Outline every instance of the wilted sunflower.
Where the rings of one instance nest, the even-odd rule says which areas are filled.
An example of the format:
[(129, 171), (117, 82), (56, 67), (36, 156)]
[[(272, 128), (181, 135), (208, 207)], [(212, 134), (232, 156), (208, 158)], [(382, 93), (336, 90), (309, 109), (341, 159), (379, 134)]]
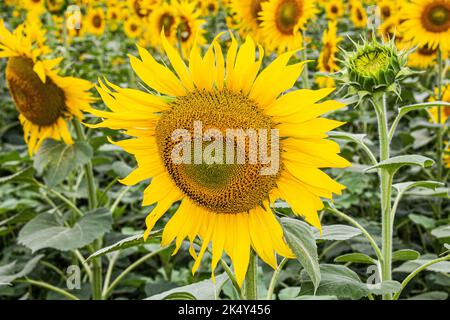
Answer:
[(89, 10), (86, 19), (86, 24), (87, 32), (91, 33), (92, 34), (100, 36), (104, 33), (106, 24), (105, 18), (105, 14), (102, 8), (98, 7), (100, 8), (96, 8)]
[[(131, 66), (144, 83), (162, 95), (156, 95), (135, 89), (123, 89), (110, 83), (100, 84), (99, 93), (112, 112), (91, 109), (92, 114), (104, 118), (103, 122), (93, 126), (124, 130), (126, 134), (135, 138), (114, 143), (136, 157), (138, 167), (121, 182), (132, 185), (151, 178), (151, 183), (144, 192), (143, 205), (157, 204), (146, 219), (145, 239), (157, 222), (175, 202), (182, 201), (166, 225), (162, 237), (162, 247), (176, 241), (175, 255), (186, 236), (191, 243), (191, 254), (195, 260), (193, 272), (197, 271), (208, 244), (212, 243), (212, 273), (224, 251), (231, 257), (238, 283), (242, 285), (248, 266), (251, 247), (264, 261), (274, 268), (277, 264), (276, 254), (287, 257), (294, 257), (283, 238), (283, 230), (269, 207), (280, 197), (291, 205), (293, 212), (304, 217), (310, 223), (320, 229), (320, 223), (317, 211), (323, 208), (321, 197), (331, 198), (333, 193), (340, 194), (343, 187), (319, 169), (330, 167), (347, 167), (350, 163), (339, 156), (339, 145), (327, 139), (327, 133), (343, 123), (318, 117), (323, 114), (344, 107), (342, 103), (334, 101), (319, 102), (331, 93), (334, 89), (310, 90), (293, 90), (281, 95), (292, 88), (302, 71), (304, 63), (288, 64), (293, 52), (282, 54), (261, 72), (258, 72), (264, 55), (261, 48), (257, 57), (254, 41), (250, 37), (239, 47), (233, 36), (225, 58), (216, 38), (202, 57), (199, 47), (195, 43), (189, 56), (189, 66), (185, 65), (177, 50), (162, 36), (162, 44), (175, 73), (155, 60), (149, 52), (138, 46), (140, 58), (130, 56)], [(261, 175), (262, 162), (238, 164), (211, 162), (178, 163), (172, 157), (176, 146), (171, 134), (182, 129), (192, 134), (198, 120), (206, 127), (215, 128), (223, 134), (227, 129), (279, 129), (280, 148), (273, 150), (265, 143), (257, 143), (259, 148), (268, 148), (278, 155), (281, 163), (279, 169), (271, 175)], [(195, 252), (192, 244), (198, 235), (203, 243), (199, 252)], [(234, 153), (224, 152), (234, 158)]]
[(62, 77), (58, 75), (57, 67), (61, 59), (47, 60), (40, 58), (46, 50), (35, 46), (36, 42), (30, 36), (29, 27), (21, 25), (12, 33), (5, 27), (2, 20), (0, 20), (0, 57), (8, 59), (6, 70), (6, 80), (12, 97), (16, 107), (20, 113), (19, 118), (24, 130), (24, 139), (28, 145), (29, 153), (32, 154), (36, 152), (44, 139), (51, 138), (58, 140), (62, 140), (66, 143), (73, 143), (67, 124), (67, 120), (74, 116), (80, 120), (83, 116), (81, 110), (87, 109), (92, 101), (91, 94), (87, 91), (93, 86), (87, 81), (71, 77)]
[(437, 49), (431, 49), (426, 45), (423, 47), (419, 47), (413, 52), (408, 56), (408, 66), (419, 69), (425, 69), (430, 68), (435, 66), (437, 57)]
[[(438, 123), (439, 121), (438, 111), (440, 108), (441, 112), (440, 117), (440, 122), (441, 124), (445, 124), (450, 116), (450, 107), (445, 106), (439, 107), (441, 108), (435, 107), (429, 108), (428, 110), (434, 123)], [(450, 103), (450, 84), (442, 87), (442, 101)], [(435, 97), (429, 100), (433, 101), (437, 100), (438, 94), (438, 88), (435, 88)]]
[(315, 3), (311, 0), (271, 0), (262, 3), (261, 24), (262, 32), (264, 35), (268, 46), (270, 50), (278, 49), (280, 51), (296, 49), (302, 47), (302, 36), (301, 31), (305, 26), (306, 22), (315, 16), (316, 10)]
[[(318, 61), (318, 71), (325, 73), (332, 73), (337, 71), (340, 69), (336, 63), (336, 55), (338, 51), (338, 45), (342, 38), (337, 36), (337, 22), (330, 22), (328, 25), (328, 29), (324, 31), (322, 40), (323, 48), (320, 54)], [(316, 81), (320, 87), (329, 87), (334, 86), (334, 81), (332, 78), (324, 76), (317, 76)]]
[(124, 32), (126, 36), (133, 39), (139, 37), (142, 33), (142, 20), (134, 16), (130, 16), (126, 21), (124, 24)]
[(174, 27), (176, 20), (176, 13), (175, 8), (165, 3), (155, 8), (149, 18), (149, 28), (148, 28), (150, 39), (151, 44), (155, 47), (159, 46), (160, 42), (160, 34), (163, 28), (167, 39), (168, 38), (171, 42), (175, 42), (176, 40), (174, 29)]
[(432, 49), (439, 48), (445, 55), (450, 49), (450, 0), (413, 0), (410, 2), (405, 2), (402, 8), (402, 31), (404, 34), (405, 40), (410, 41), (415, 45), (423, 47), (426, 45)]
[(363, 6), (360, 1), (352, 1), (351, 9), (350, 18), (352, 22), (356, 28), (365, 28), (367, 25), (367, 14)]
[(343, 0), (331, 0), (326, 3), (325, 4), (326, 14), (328, 19), (332, 20), (336, 20), (344, 15), (344, 5), (342, 1)]

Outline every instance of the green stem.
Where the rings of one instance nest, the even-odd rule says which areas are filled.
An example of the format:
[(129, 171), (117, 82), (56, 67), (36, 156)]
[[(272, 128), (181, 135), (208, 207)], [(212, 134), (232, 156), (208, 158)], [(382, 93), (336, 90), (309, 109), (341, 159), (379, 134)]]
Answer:
[[(437, 175), (437, 180), (441, 182), (443, 170), (442, 158), (443, 156), (443, 133), (442, 114), (442, 107), (438, 105), (437, 110), (438, 129), (437, 136)], [(442, 67), (443, 63), (442, 54), (441, 50), (438, 50), (438, 56), (437, 61), (438, 65), (437, 88), (438, 86), (438, 100), (442, 100)]]
[(241, 289), (236, 279), (236, 278), (228, 265), (221, 259), (220, 262), (222, 267), (227, 274), (229, 278), (237, 292), (240, 299), (243, 299), (243, 294)]
[(110, 295), (115, 286), (130, 272), (134, 269), (139, 265), (149, 259), (167, 249), (167, 247), (163, 247), (159, 249), (149, 253), (139, 259), (126, 268), (122, 273), (117, 276), (105, 292), (102, 298), (107, 299)]
[(253, 249), (251, 249), (250, 256), (249, 265), (245, 280), (245, 296), (247, 300), (257, 300), (257, 258), (256, 254)]
[[(388, 170), (384, 168), (379, 168), (381, 200), (382, 222), (382, 247), (383, 261), (381, 265), (382, 273), (382, 281), (392, 280), (392, 246), (393, 228), (391, 216), (391, 200), (392, 176)], [(386, 105), (386, 94), (374, 96), (373, 100), (378, 122), (380, 150), (380, 161), (388, 160), (390, 156), (389, 135)], [(391, 294), (387, 294), (382, 298), (390, 300), (392, 298)]]
[[(92, 297), (94, 300), (98, 300), (102, 299), (102, 269), (101, 258), (97, 257), (92, 260), (92, 276), (91, 280), (92, 292)], [(93, 171), (92, 162), (88, 161), (84, 166), (85, 173), (87, 181), (88, 191), (89, 210), (93, 210), (96, 209), (98, 204), (97, 199), (95, 183)], [(79, 141), (86, 141), (86, 137), (84, 133), (83, 129), (79, 121), (75, 120), (73, 122), (76, 134)], [(94, 252), (100, 249), (102, 245), (102, 239), (94, 240), (93, 246)]]
[(399, 292), (398, 292), (394, 295), (393, 300), (397, 300), (400, 296), (403, 290), (407, 285), (417, 274), (425, 269), (430, 266), (437, 263), (445, 261), (450, 260), (450, 255), (448, 255), (441, 258), (438, 258), (430, 261), (424, 264), (417, 268), (411, 273), (407, 276), (401, 284), (401, 288)]
[(38, 281), (30, 279), (26, 279), (24, 280), (20, 280), (17, 282), (22, 282), (27, 283), (44, 288), (48, 290), (50, 290), (60, 294), (71, 300), (79, 300), (79, 298), (63, 289), (57, 287), (50, 284), (46, 282)]
[(347, 221), (354, 226), (359, 229), (369, 242), (374, 250), (378, 259), (381, 263), (383, 260), (383, 255), (376, 242), (367, 230), (353, 218), (333, 207), (327, 207), (326, 209), (337, 216)]
[(272, 300), (273, 293), (276, 285), (278, 281), (280, 274), (281, 271), (288, 260), (287, 258), (283, 258), (276, 270), (273, 273), (269, 286), (266, 299), (268, 300)]

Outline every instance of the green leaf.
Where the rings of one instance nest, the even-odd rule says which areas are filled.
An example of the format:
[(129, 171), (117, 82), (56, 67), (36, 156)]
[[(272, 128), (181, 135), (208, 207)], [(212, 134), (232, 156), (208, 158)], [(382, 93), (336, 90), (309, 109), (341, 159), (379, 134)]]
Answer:
[(290, 300), (294, 299), (299, 295), (300, 291), (300, 287), (294, 286), (295, 287), (291, 287), (285, 288), (279, 291), (278, 296), (279, 299), (282, 300)]
[(151, 232), (149, 238), (145, 242), (143, 238), (143, 234), (134, 235), (121, 240), (109, 246), (102, 248), (91, 255), (86, 259), (87, 262), (96, 257), (102, 256), (114, 251), (123, 250), (131, 247), (143, 245), (150, 242), (150, 239), (154, 237), (162, 234), (162, 229), (160, 230), (156, 230)]
[(369, 256), (365, 254), (359, 253), (348, 253), (350, 254), (345, 254), (335, 258), (334, 261), (340, 263), (345, 263), (349, 262), (356, 263), (368, 264), (373, 265), (377, 263), (377, 261)]
[(295, 300), (338, 300), (338, 298), (336, 296), (332, 295), (327, 296), (327, 295), (316, 296), (314, 295), (302, 295), (297, 297), (296, 296)]
[(379, 295), (394, 294), (400, 291), (401, 289), (401, 283), (398, 282), (393, 280), (387, 280), (377, 284), (368, 286), (369, 289), (372, 294)]
[(284, 234), (287, 243), (295, 255), (297, 259), (306, 271), (313, 283), (315, 288), (317, 288), (320, 282), (321, 277), (317, 251), (317, 247), (314, 235), (308, 224), (298, 220), (284, 217), (279, 220), (281, 220), (281, 224), (284, 230)]
[(414, 182), (406, 182), (394, 184), (393, 186), (399, 193), (403, 193), (408, 190), (419, 187), (435, 190), (437, 188), (446, 185), (442, 183), (435, 181), (416, 181)]
[(431, 233), (431, 234), (437, 238), (441, 239), (444, 238), (450, 238), (450, 225), (444, 225), (432, 230)]
[(401, 250), (400, 250), (393, 252), (392, 259), (393, 262), (398, 261), (404, 261), (415, 260), (419, 258), (420, 258), (420, 253), (414, 250), (408, 249), (403, 249)]
[(361, 231), (357, 228), (345, 225), (335, 224), (337, 225), (333, 225), (323, 226), (322, 230), (322, 234), (321, 236), (319, 230), (315, 229), (314, 234), (317, 240), (322, 240), (341, 241), (350, 239), (357, 236), (361, 234)]
[(434, 163), (434, 160), (420, 155), (406, 155), (404, 156), (397, 156), (381, 162), (367, 169), (366, 171), (371, 171), (375, 169), (383, 168), (388, 170), (391, 175), (404, 166), (419, 166), (425, 168), (431, 167)]
[(4, 266), (0, 266), (0, 285), (8, 285), (15, 280), (23, 277), (29, 274), (35, 267), (40, 260), (45, 255), (37, 255), (27, 262), (23, 268), (19, 271), (15, 273), (14, 271), (16, 268), (16, 260)]
[(172, 298), (174, 294), (182, 293), (186, 298), (186, 294), (189, 294), (198, 300), (214, 300), (218, 299), (219, 294), (224, 283), (228, 280), (228, 276), (224, 273), (220, 275), (215, 277), (215, 285), (211, 279), (205, 280), (188, 285), (177, 288), (172, 289), (146, 298), (146, 300), (163, 300), (170, 296), (172, 296)]
[(43, 248), (53, 248), (58, 250), (65, 251), (81, 248), (91, 243), (102, 236), (111, 229), (112, 219), (110, 211), (105, 208), (100, 208), (87, 213), (72, 227), (63, 226), (61, 222), (57, 220), (54, 214), (50, 213), (44, 213), (40, 214), (26, 224), (19, 233), (18, 242), (30, 248), (33, 252)]
[(428, 230), (434, 228), (436, 224), (436, 223), (434, 219), (426, 216), (415, 214), (409, 214), (408, 216), (410, 220), (416, 224), (421, 226)]
[[(316, 296), (335, 296), (341, 299), (359, 299), (368, 295), (370, 292), (367, 285), (361, 281), (356, 273), (350, 269), (342, 265), (337, 265), (324, 264), (320, 265), (321, 279), (320, 283), (316, 291)], [(302, 270), (301, 277), (302, 282), (301, 289), (301, 295), (314, 295), (314, 288), (310, 280), (306, 276), (306, 275)]]
[(33, 178), (34, 169), (32, 167), (28, 167), (8, 176), (1, 177), (0, 180), (0, 184), (2, 184), (12, 182), (31, 181)]
[(34, 166), (38, 173), (42, 174), (45, 169), (44, 179), (48, 187), (52, 187), (57, 185), (61, 182), (77, 167), (87, 163), (93, 155), (92, 149), (88, 143), (84, 142), (76, 142), (72, 145), (68, 145), (60, 141), (56, 141), (51, 139), (46, 139), (38, 151), (34, 159)]
[(364, 144), (364, 140), (366, 139), (367, 135), (365, 134), (354, 134), (345, 132), (337, 131), (332, 131), (328, 133), (328, 135), (329, 137), (334, 139), (345, 140), (354, 142), (358, 144)]
[(432, 292), (428, 292), (424, 293), (408, 298), (408, 300), (447, 300), (448, 296), (448, 293), (440, 291), (430, 291)]
[(416, 189), (405, 193), (409, 196), (424, 197), (428, 198), (432, 197), (437, 198), (450, 199), (450, 189), (448, 188), (436, 188), (435, 190), (425, 189)]
[[(409, 261), (404, 263), (400, 266), (394, 269), (393, 272), (397, 272), (410, 273), (414, 271), (414, 270), (428, 262), (437, 258), (436, 256), (431, 254), (427, 254), (422, 256), (421, 258), (413, 261)], [(450, 273), (450, 261), (442, 261), (435, 264), (433, 264), (427, 267), (426, 270), (435, 272), (446, 273)]]
[(197, 300), (195, 296), (188, 292), (177, 292), (168, 295), (161, 299), (164, 300)]

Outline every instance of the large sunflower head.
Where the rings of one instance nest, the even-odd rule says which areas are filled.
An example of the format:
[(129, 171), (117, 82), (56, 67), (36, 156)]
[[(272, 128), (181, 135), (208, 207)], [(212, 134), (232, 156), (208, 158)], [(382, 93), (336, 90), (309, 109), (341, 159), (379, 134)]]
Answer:
[(92, 85), (87, 81), (75, 78), (59, 76), (57, 67), (61, 59), (46, 60), (41, 57), (49, 50), (38, 46), (37, 42), (31, 37), (32, 33), (27, 25), (21, 25), (12, 34), (4, 25), (0, 19), (0, 57), (8, 58), (6, 69), (6, 78), (8, 87), (16, 107), (20, 113), (20, 118), (24, 131), (24, 138), (28, 145), (30, 154), (33, 154), (37, 150), (44, 139), (51, 138), (68, 143), (72, 142), (66, 121), (72, 117), (82, 118), (81, 110), (88, 108), (92, 98), (88, 91)]
[(410, 2), (405, 2), (402, 8), (402, 31), (406, 40), (411, 41), (416, 45), (423, 47), (426, 45), (432, 49), (438, 48), (445, 53), (450, 50), (450, 0), (413, 0)]
[(104, 118), (103, 122), (93, 126), (124, 130), (126, 134), (135, 138), (115, 143), (135, 156), (138, 166), (122, 183), (132, 185), (151, 178), (151, 183), (144, 192), (143, 205), (157, 204), (146, 219), (145, 238), (175, 201), (181, 203), (166, 225), (162, 237), (162, 246), (175, 241), (177, 251), (186, 237), (192, 243), (199, 236), (202, 242), (199, 253), (192, 246), (190, 251), (195, 260), (193, 271), (197, 270), (208, 245), (212, 242), (212, 268), (213, 272), (224, 251), (231, 257), (238, 282), (242, 284), (249, 262), (250, 247), (254, 249), (265, 262), (276, 268), (276, 254), (287, 257), (293, 256), (283, 237), (282, 229), (270, 207), (276, 199), (282, 198), (290, 204), (294, 213), (303, 217), (310, 223), (320, 229), (320, 223), (317, 213), (323, 206), (321, 198), (331, 198), (333, 193), (339, 194), (344, 187), (325, 174), (320, 168), (349, 166), (349, 162), (339, 156), (339, 145), (327, 139), (327, 133), (343, 123), (318, 117), (323, 114), (343, 107), (342, 103), (332, 101), (320, 102), (334, 89), (303, 90), (293, 87), (302, 72), (304, 62), (289, 63), (294, 52), (282, 54), (260, 73), (263, 54), (261, 46), (257, 55), (254, 41), (249, 36), (241, 47), (232, 36), (227, 55), (223, 55), (219, 39), (215, 39), (203, 55), (200, 47), (194, 42), (187, 66), (176, 49), (162, 36), (162, 43), (172, 69), (160, 63), (147, 51), (139, 47), (140, 58), (130, 56), (131, 66), (146, 85), (158, 94), (132, 89), (123, 89), (108, 82), (100, 84), (99, 93), (112, 112), (90, 109), (91, 114)]
[(305, 26), (306, 22), (316, 15), (317, 10), (313, 1), (309, 0), (270, 0), (261, 4), (263, 8), (261, 15), (261, 31), (264, 35), (269, 49), (272, 50), (276, 48), (280, 51), (297, 49), (302, 47), (302, 36), (301, 31)]

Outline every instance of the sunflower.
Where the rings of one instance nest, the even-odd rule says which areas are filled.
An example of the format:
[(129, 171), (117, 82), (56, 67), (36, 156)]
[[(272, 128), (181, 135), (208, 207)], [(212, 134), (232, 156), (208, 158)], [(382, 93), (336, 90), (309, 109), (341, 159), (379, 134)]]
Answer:
[(436, 61), (437, 57), (437, 49), (431, 49), (427, 46), (423, 46), (425, 47), (420, 47), (418, 48), (408, 56), (408, 66), (419, 69), (426, 69), (435, 66)]
[(202, 0), (204, 1), (200, 1), (200, 3), (202, 11), (203, 16), (208, 16), (217, 15), (219, 8), (219, 4), (217, 0)]
[(124, 24), (124, 32), (128, 38), (134, 39), (139, 37), (142, 33), (142, 21), (138, 18), (134, 16), (132, 16), (128, 18)]
[(45, 0), (22, 0), (22, 7), (29, 13), (36, 14), (40, 14), (44, 12), (45, 10)]
[(136, 15), (140, 18), (145, 18), (149, 16), (155, 7), (159, 6), (157, 5), (162, 1), (158, 0), (129, 0), (127, 1), (129, 9)]
[(379, 14), (383, 20), (387, 19), (391, 17), (397, 13), (397, 3), (396, 1), (388, 0), (378, 0), (377, 5), (377, 7)]
[(6, 78), (8, 87), (16, 107), (20, 113), (19, 119), (23, 127), (25, 141), (28, 145), (30, 155), (34, 154), (46, 138), (52, 138), (56, 140), (62, 140), (66, 143), (72, 143), (70, 132), (66, 121), (73, 116), (81, 120), (83, 116), (81, 110), (87, 109), (92, 101), (91, 94), (87, 91), (93, 86), (87, 81), (70, 77), (63, 77), (58, 75), (57, 67), (61, 59), (45, 60), (40, 57), (49, 50), (45, 47), (36, 46), (38, 42), (30, 36), (32, 27), (22, 24), (12, 33), (5, 27), (2, 20), (0, 20), (0, 57), (8, 59), (6, 70)]
[(205, 40), (203, 35), (205, 32), (202, 27), (205, 22), (206, 21), (200, 18), (201, 12), (196, 6), (195, 2), (191, 2), (187, 0), (182, 0), (180, 1), (175, 1), (171, 3), (177, 13), (176, 20), (173, 26), (172, 25), (173, 30), (172, 31), (174, 36), (181, 44), (181, 48), (184, 55), (187, 56), (189, 53), (194, 43), (194, 39), (197, 38), (197, 40), (200, 44), (204, 44)]
[(86, 26), (89, 33), (100, 36), (104, 33), (106, 24), (105, 19), (105, 14), (102, 8), (96, 8), (88, 11), (87, 17), (86, 20)]
[(439, 48), (443, 53), (447, 53), (450, 49), (450, 0), (413, 0), (410, 2), (405, 2), (402, 8), (402, 18), (404, 20), (401, 26), (404, 34), (405, 40), (410, 41), (415, 45), (423, 47), (426, 45), (431, 49)]
[(263, 3), (269, 0), (232, 0), (230, 4), (231, 10), (235, 15), (235, 19), (240, 22), (237, 27), (239, 31), (245, 34), (251, 32), (252, 36), (256, 39), (260, 40), (260, 29), (261, 21), (262, 3)]
[(350, 18), (352, 22), (356, 28), (365, 28), (367, 24), (367, 14), (361, 2), (357, 1), (352, 1)]
[(150, 41), (153, 47), (157, 47), (160, 43), (160, 39), (159, 35), (163, 29), (167, 38), (173, 43), (177, 40), (174, 31), (174, 26), (177, 18), (177, 14), (175, 9), (171, 6), (165, 3), (155, 8), (149, 17), (149, 23), (148, 32), (150, 37)]
[(48, 11), (53, 14), (58, 14), (62, 12), (66, 9), (67, 5), (67, 0), (45, 0), (45, 6)]
[(122, 17), (121, 9), (117, 6), (108, 6), (107, 11), (107, 23), (110, 30), (114, 32), (118, 30)]
[(316, 12), (316, 8), (312, 0), (271, 0), (262, 3), (261, 24), (261, 31), (264, 35), (269, 49), (272, 50), (276, 48), (280, 51), (290, 50), (300, 48), (302, 45), (302, 38), (301, 29), (303, 29), (307, 21), (314, 17)]
[[(318, 62), (318, 71), (325, 73), (332, 73), (338, 71), (339, 67), (336, 63), (336, 55), (338, 51), (338, 45), (342, 38), (337, 36), (337, 22), (330, 22), (328, 25), (328, 29), (324, 32), (322, 40), (323, 46), (322, 52), (320, 54)], [(320, 87), (329, 87), (334, 85), (334, 80), (328, 77), (324, 76), (320, 76), (316, 78), (316, 81)]]
[[(441, 124), (445, 124), (450, 116), (450, 107), (449, 107), (444, 106), (440, 108), (441, 112), (440, 113), (440, 122)], [(441, 101), (447, 102), (450, 103), (450, 84), (447, 85), (442, 88), (442, 97)], [(440, 109), (437, 107), (433, 107), (428, 109), (429, 112), (432, 120), (435, 124), (439, 122), (438, 110)], [(430, 98), (430, 101), (434, 101), (437, 100), (438, 96), (438, 88), (435, 88), (435, 97)]]
[(325, 7), (327, 18), (331, 20), (336, 20), (344, 15), (344, 6), (342, 2), (342, 0), (331, 0), (325, 4)]
[(384, 20), (381, 24), (378, 30), (383, 39), (387, 41), (395, 38), (396, 42), (398, 42), (402, 40), (401, 34), (400, 34), (399, 30), (400, 20), (398, 15), (394, 15)]
[[(347, 167), (350, 163), (339, 156), (339, 145), (327, 139), (327, 132), (344, 123), (318, 117), (323, 114), (344, 107), (342, 103), (334, 101), (318, 102), (330, 94), (334, 89), (310, 90), (294, 90), (281, 95), (292, 88), (302, 71), (305, 62), (288, 64), (294, 52), (282, 54), (261, 72), (258, 72), (264, 55), (260, 47), (258, 56), (251, 36), (239, 47), (233, 36), (225, 58), (217, 38), (211, 44), (203, 57), (197, 43), (193, 45), (189, 58), (189, 66), (185, 65), (177, 50), (167, 40), (162, 32), (162, 44), (175, 73), (155, 60), (147, 50), (138, 47), (140, 58), (130, 56), (131, 66), (144, 83), (160, 94), (152, 94), (145, 91), (121, 88), (108, 82), (100, 84), (99, 93), (112, 112), (91, 109), (91, 113), (105, 120), (91, 127), (106, 127), (116, 130), (125, 130), (126, 134), (135, 138), (114, 143), (136, 157), (138, 168), (120, 182), (132, 185), (151, 178), (151, 183), (144, 192), (143, 206), (157, 204), (146, 219), (145, 239), (159, 220), (176, 201), (181, 203), (164, 228), (161, 245), (165, 246), (175, 240), (176, 246), (174, 254), (178, 251), (183, 240), (187, 237), (191, 243), (190, 253), (194, 258), (193, 272), (197, 271), (208, 244), (212, 242), (212, 276), (224, 249), (231, 258), (238, 283), (242, 284), (247, 270), (251, 247), (268, 265), (277, 268), (276, 254), (287, 257), (294, 257), (283, 238), (283, 231), (270, 207), (276, 199), (282, 198), (290, 204), (294, 213), (302, 216), (314, 226), (321, 229), (317, 211), (324, 207), (320, 197), (331, 198), (333, 193), (340, 194), (344, 188), (319, 169), (329, 167)], [(234, 148), (237, 140), (227, 138), (226, 143), (232, 150), (214, 149), (204, 161), (196, 156), (194, 151), (193, 161), (181, 162), (175, 155), (179, 147), (172, 138), (174, 133), (191, 136), (198, 127), (199, 122), (219, 135), (230, 129), (247, 131), (256, 130), (277, 132), (280, 138), (279, 148), (272, 148), (276, 145), (274, 135), (270, 140), (254, 140), (255, 144), (244, 142), (244, 149), (257, 146), (259, 150), (272, 150), (271, 155), (280, 159), (280, 165), (269, 174), (262, 174), (261, 169), (266, 168), (262, 161), (246, 161), (236, 164)], [(203, 243), (198, 253), (191, 245), (198, 235)], [(222, 155), (231, 160), (225, 164), (219, 160)], [(189, 159), (192, 154), (188, 148), (184, 155)]]

